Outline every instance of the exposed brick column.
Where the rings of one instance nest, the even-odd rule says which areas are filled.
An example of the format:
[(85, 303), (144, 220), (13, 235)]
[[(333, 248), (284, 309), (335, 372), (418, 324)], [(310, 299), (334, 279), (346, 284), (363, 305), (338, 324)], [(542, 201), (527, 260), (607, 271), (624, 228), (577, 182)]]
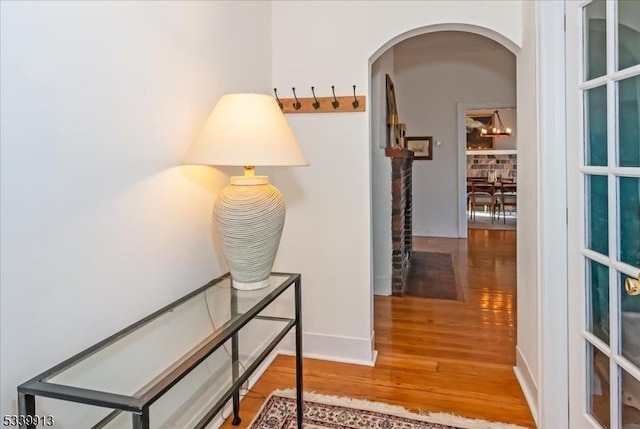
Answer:
[(399, 148), (387, 148), (385, 152), (386, 156), (391, 158), (392, 174), (392, 259), (392, 295), (402, 295), (403, 287), (412, 251), (412, 175), (413, 151)]

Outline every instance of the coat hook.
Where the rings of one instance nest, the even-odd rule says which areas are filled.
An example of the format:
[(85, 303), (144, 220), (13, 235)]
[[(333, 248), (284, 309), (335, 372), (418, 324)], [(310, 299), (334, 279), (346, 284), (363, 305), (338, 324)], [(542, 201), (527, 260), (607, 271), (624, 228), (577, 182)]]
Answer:
[(280, 108), (281, 109), (283, 108), (283, 104), (279, 99), (277, 93), (277, 88), (274, 88), (275, 97), (277, 101)]
[(316, 111), (320, 106), (320, 104), (316, 97), (314, 90), (314, 89), (313, 85), (311, 88), (313, 96), (313, 97), (315, 101), (312, 105)]
[(334, 87), (333, 85), (331, 86), (334, 100), (332, 103), (333, 108), (335, 109), (339, 107), (339, 101), (336, 99)]
[(357, 100), (356, 93), (356, 85), (353, 85), (354, 98), (354, 102), (353, 100), (352, 105), (354, 109), (358, 108), (359, 104), (359, 101)]
[(292, 89), (294, 96), (295, 100), (296, 100), (293, 104), (293, 106), (295, 110), (299, 110), (301, 108), (301, 104), (297, 98), (295, 90), (295, 87), (292, 88)]

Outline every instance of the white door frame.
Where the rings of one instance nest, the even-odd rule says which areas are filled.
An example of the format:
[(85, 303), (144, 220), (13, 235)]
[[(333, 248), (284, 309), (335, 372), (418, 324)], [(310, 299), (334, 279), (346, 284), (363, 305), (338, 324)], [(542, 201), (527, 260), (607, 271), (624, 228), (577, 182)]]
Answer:
[(567, 145), (565, 57), (565, 32), (564, 28), (565, 2), (544, 1), (537, 3), (539, 98), (538, 102), (539, 132), (538, 156), (539, 164), (538, 176), (539, 202), (538, 210), (539, 234), (538, 257), (538, 300), (539, 304), (538, 349), (539, 372), (538, 377), (538, 415), (537, 423), (539, 428), (559, 429), (569, 427), (568, 330), (568, 306), (576, 304), (568, 300), (567, 181)]
[(469, 110), (487, 110), (513, 108), (517, 108), (517, 104), (515, 100), (509, 101), (496, 101), (473, 103), (457, 103), (457, 126), (458, 148), (458, 238), (468, 238), (467, 223), (467, 182), (466, 178), (467, 166), (466, 143), (466, 112)]

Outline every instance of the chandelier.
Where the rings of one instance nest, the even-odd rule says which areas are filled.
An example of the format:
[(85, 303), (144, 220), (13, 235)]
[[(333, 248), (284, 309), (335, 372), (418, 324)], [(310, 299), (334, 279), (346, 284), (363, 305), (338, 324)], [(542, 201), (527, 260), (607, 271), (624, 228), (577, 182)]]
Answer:
[(492, 115), (491, 122), (487, 126), (480, 129), (480, 134), (485, 137), (511, 136), (512, 130), (504, 125), (499, 115), (498, 110), (494, 110)]

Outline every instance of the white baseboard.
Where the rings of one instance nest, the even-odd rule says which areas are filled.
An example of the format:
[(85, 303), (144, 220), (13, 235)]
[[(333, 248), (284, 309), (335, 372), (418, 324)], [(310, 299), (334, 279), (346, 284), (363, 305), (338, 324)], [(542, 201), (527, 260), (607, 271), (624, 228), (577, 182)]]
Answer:
[(391, 295), (392, 291), (391, 290), (391, 281), (392, 283), (391, 277), (384, 276), (374, 277), (374, 286), (373, 291), (374, 295), (378, 295), (387, 296)]
[[(370, 338), (357, 338), (305, 332), (303, 335), (303, 343), (304, 357), (316, 359), (371, 366), (374, 366), (377, 354), (373, 347), (375, 343), (374, 332)], [(282, 341), (279, 348), (279, 353), (287, 355), (294, 355), (295, 349), (295, 341), (294, 333), (290, 332)]]
[(520, 385), (537, 427), (538, 424), (538, 400), (537, 402), (538, 394), (538, 389), (531, 372), (529, 366), (520, 349), (516, 345), (516, 365), (514, 368), (515, 375)]

